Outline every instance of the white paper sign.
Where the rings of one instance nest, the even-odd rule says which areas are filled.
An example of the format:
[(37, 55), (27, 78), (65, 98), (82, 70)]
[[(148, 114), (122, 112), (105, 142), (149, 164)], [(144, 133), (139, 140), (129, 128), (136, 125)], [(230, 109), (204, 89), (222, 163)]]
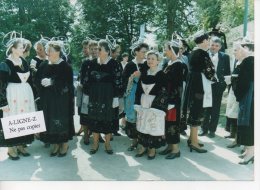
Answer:
[(16, 115), (3, 118), (1, 118), (5, 139), (8, 139), (38, 133), (46, 131), (46, 127), (44, 118), (43, 111), (37, 111), (39, 112), (35, 112), (29, 113)]
[(142, 108), (142, 107), (138, 105), (134, 105), (134, 108), (137, 112), (137, 120), (136, 124), (137, 130), (138, 131), (142, 133), (147, 134), (154, 136), (160, 136), (165, 135), (165, 112), (162, 111), (157, 109), (151, 108)]

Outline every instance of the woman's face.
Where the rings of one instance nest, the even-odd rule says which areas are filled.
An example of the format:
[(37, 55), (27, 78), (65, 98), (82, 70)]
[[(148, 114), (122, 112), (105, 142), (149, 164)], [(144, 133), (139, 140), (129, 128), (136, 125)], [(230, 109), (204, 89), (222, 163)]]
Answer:
[(172, 50), (169, 48), (168, 44), (165, 44), (164, 47), (164, 54), (167, 58), (171, 58), (171, 57), (173, 54)]
[(149, 54), (147, 57), (147, 63), (150, 68), (156, 68), (158, 66), (159, 62), (159, 61), (156, 55), (154, 54)]
[(100, 58), (104, 58), (108, 57), (108, 53), (103, 46), (99, 46), (98, 48), (99, 52), (98, 55)]
[(123, 61), (126, 62), (128, 62), (128, 56), (124, 56), (126, 57), (123, 57)]
[(135, 51), (136, 57), (141, 60), (141, 59), (145, 59), (145, 54), (146, 56), (147, 49), (143, 47), (143, 48), (140, 49), (140, 51)]
[(18, 43), (16, 48), (14, 47), (12, 47), (12, 54), (13, 54), (20, 57), (23, 56), (24, 50), (25, 50), (22, 43)]
[(37, 44), (36, 48), (36, 52), (39, 57), (43, 58), (47, 55), (46, 54), (45, 50), (42, 44)]
[(208, 50), (210, 46), (210, 40), (208, 39), (204, 39), (203, 44), (202, 42), (203, 46), (203, 49)]
[(120, 54), (121, 50), (121, 48), (117, 48), (113, 54), (112, 52), (112, 57), (113, 59), (117, 59)]
[(238, 46), (234, 46), (233, 49), (234, 56), (236, 60), (239, 60), (239, 47)]
[(48, 60), (52, 63), (54, 63), (58, 61), (60, 57), (60, 52), (56, 51), (53, 47), (51, 47), (47, 48), (47, 50)]
[(98, 57), (98, 46), (96, 45), (92, 45), (90, 46), (89, 47), (89, 52), (93, 59)]
[(86, 58), (87, 57), (89, 56), (89, 46), (87, 45), (83, 45), (83, 50), (82, 48), (83, 54)]

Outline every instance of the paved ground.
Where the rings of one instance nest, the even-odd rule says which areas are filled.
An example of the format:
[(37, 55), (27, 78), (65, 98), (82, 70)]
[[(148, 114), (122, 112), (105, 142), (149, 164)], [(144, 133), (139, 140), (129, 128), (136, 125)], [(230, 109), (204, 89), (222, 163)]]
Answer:
[[(173, 160), (165, 160), (163, 156), (158, 155), (154, 160), (149, 161), (146, 157), (136, 158), (134, 156), (136, 152), (128, 152), (126, 150), (130, 142), (122, 130), (121, 132), (123, 136), (119, 137), (114, 137), (112, 144), (115, 153), (112, 155), (107, 155), (104, 151), (104, 146), (101, 144), (98, 152), (94, 155), (89, 154), (90, 146), (83, 145), (81, 136), (75, 138), (70, 142), (68, 155), (62, 158), (56, 157), (49, 157), (50, 148), (44, 148), (42, 143), (38, 140), (33, 143), (28, 149), (32, 156), (26, 158), (22, 158), (18, 161), (13, 161), (8, 159), (6, 148), (0, 148), (0, 180), (37, 180), (60, 181), (64, 180), (68, 181), (97, 180), (117, 180), (122, 181), (149, 180), (186, 181), (201, 180), (205, 181), (226, 180), (254, 180), (254, 164), (243, 166), (237, 164), (240, 160), (237, 156), (242, 148), (228, 149), (226, 147), (231, 141), (222, 137), (227, 134), (221, 126), (219, 126), (215, 138), (211, 139), (207, 137), (200, 138), (209, 152), (205, 154), (199, 154), (194, 152), (190, 153), (186, 143), (187, 137), (183, 136), (180, 144), (181, 154), (181, 158)], [(77, 123), (79, 117), (75, 116), (76, 130), (80, 127)]]

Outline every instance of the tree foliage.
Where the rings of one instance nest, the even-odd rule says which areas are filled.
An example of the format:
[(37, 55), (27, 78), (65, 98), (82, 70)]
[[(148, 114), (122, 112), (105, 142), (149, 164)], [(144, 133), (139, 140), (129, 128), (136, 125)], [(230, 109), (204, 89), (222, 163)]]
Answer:
[[(71, 31), (71, 25), (73, 22), (72, 9), (68, 0), (57, 0), (53, 1), (39, 0), (16, 0), (8, 1), (0, 0), (0, 20), (1, 26), (0, 31), (2, 35), (12, 31), (22, 32), (23, 36), (33, 42), (37, 41), (40, 37), (42, 35), (46, 37), (62, 36), (66, 36), (67, 32)], [(5, 57), (4, 56), (4, 48), (1, 43), (1, 58)]]
[[(23, 32), (23, 36), (34, 42), (39, 39), (41, 35), (48, 37), (61, 36), (66, 36), (70, 39), (71, 51), (71, 57), (75, 67), (79, 67), (82, 58), (81, 53), (81, 43), (88, 35), (94, 35), (98, 38), (105, 38), (107, 34), (112, 36), (116, 39), (121, 39), (121, 46), (123, 51), (128, 51), (132, 41), (138, 39), (140, 25), (146, 24), (148, 30), (153, 31), (157, 36), (159, 43), (166, 39), (170, 39), (173, 32), (176, 32), (185, 38), (200, 29), (210, 30), (220, 22), (230, 27), (234, 27), (243, 23), (244, 9), (244, 0), (181, 0), (77, 0), (76, 4), (72, 5), (69, 0), (57, 0), (53, 1), (39, 0), (11, 0), (13, 1), (0, 0), (0, 35), (14, 30)], [(254, 19), (253, 0), (249, 0), (249, 20)], [(4, 48), (1, 43), (0, 48), (0, 58), (4, 59)]]

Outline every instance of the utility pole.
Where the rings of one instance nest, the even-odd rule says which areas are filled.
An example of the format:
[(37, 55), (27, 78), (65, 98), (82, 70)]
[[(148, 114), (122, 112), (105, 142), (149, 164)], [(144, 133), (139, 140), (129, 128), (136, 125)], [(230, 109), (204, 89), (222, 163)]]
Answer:
[(247, 29), (248, 15), (248, 0), (245, 0), (244, 3), (244, 19), (243, 23), (244, 25), (243, 36), (245, 37), (247, 33)]

